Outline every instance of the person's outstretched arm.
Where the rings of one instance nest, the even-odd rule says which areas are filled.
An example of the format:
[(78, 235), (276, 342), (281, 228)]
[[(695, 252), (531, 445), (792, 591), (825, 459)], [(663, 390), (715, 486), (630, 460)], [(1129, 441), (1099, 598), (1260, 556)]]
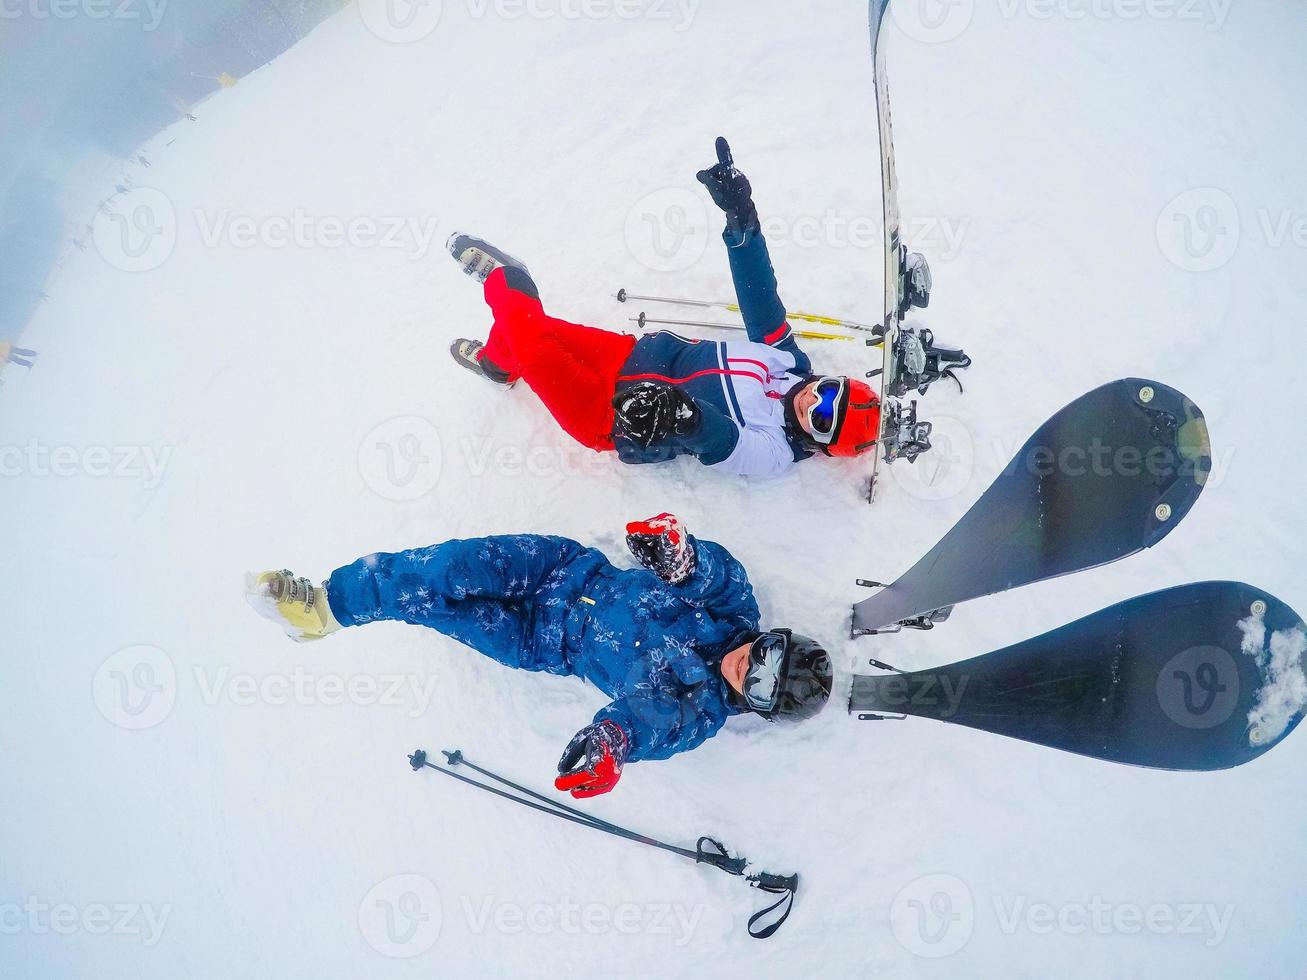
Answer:
[(760, 612), (745, 568), (726, 548), (717, 543), (698, 539), (689, 533), (677, 516), (663, 512), (651, 518), (629, 522), (626, 527), (626, 543), (633, 556), (644, 566), (677, 591), (678, 597), (695, 607), (712, 612), (714, 619), (738, 632), (756, 630), (760, 621)]
[(811, 373), (811, 362), (800, 348), (787, 322), (785, 308), (779, 297), (776, 279), (751, 193), (750, 181), (734, 165), (729, 146), (724, 138), (718, 137), (717, 146), (718, 164), (697, 173), (698, 179), (706, 186), (715, 203), (726, 213), (726, 227), (723, 233), (737, 298), (749, 337), (754, 342), (776, 347), (795, 356), (797, 374)]

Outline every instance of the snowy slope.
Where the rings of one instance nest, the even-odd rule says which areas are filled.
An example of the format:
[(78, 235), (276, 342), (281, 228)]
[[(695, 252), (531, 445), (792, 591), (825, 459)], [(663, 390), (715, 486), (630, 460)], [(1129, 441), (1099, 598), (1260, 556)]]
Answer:
[[(865, 7), (857, 0), (718, 2), (691, 9), (647, 2), (640, 18), (503, 16), (518, 8), (451, 1), (422, 41), (384, 43), (353, 8), (152, 144), (147, 184), (176, 246), (130, 261), (104, 221), (22, 340), (43, 353), (31, 376), (9, 369), (0, 398), (7, 550), (0, 586), (6, 629), (0, 738), (9, 790), (0, 855), (0, 973), (9, 978), (557, 976), (1296, 978), (1304, 958), (1303, 735), (1241, 771), (1192, 776), (1120, 768), (924, 721), (859, 726), (837, 706), (797, 731), (744, 722), (671, 762), (634, 766), (593, 812), (682, 842), (710, 832), (774, 871), (800, 870), (804, 889), (786, 929), (764, 945), (742, 929), (762, 896), (675, 858), (587, 834), (406, 768), (407, 751), (459, 746), (473, 759), (543, 787), (565, 741), (603, 701), (575, 680), (508, 672), (434, 633), (387, 623), (296, 648), (245, 607), (243, 571), (284, 565), (317, 577), (363, 553), (476, 534), (532, 529), (574, 536), (622, 558), (623, 521), (674, 508), (699, 535), (726, 543), (749, 567), (768, 620), (827, 638), (843, 676), (868, 655), (911, 668), (958, 659), (1043, 631), (1130, 595), (1204, 577), (1246, 579), (1303, 608), (1299, 368), (1304, 358), (1302, 127), (1304, 10), (1256, 0), (1225, 8), (1013, 4), (908, 8), (889, 38), (903, 210), (909, 237), (930, 255), (937, 287), (926, 324), (976, 357), (965, 398), (939, 387), (922, 406), (950, 436), (946, 452), (894, 469), (875, 508), (861, 502), (860, 465), (816, 462), (775, 483), (746, 485), (695, 465), (628, 469), (568, 444), (527, 391), (496, 392), (448, 363), (448, 341), (489, 326), (479, 295), (439, 247), (452, 229), (476, 230), (527, 259), (558, 316), (621, 328), (631, 311), (608, 298), (619, 287), (671, 295), (729, 296), (727, 265), (693, 176), (726, 133), (767, 220), (783, 296), (791, 306), (870, 320), (879, 306), (879, 191)], [(1037, 424), (1071, 398), (1115, 377), (1144, 374), (1181, 388), (1207, 411), (1222, 470), (1189, 519), (1154, 554), (965, 607), (935, 634), (847, 641), (853, 578), (902, 572), (968, 507)], [(329, 219), (408, 222), (399, 248), (333, 243)], [(955, 902), (933, 944), (911, 927), (915, 905), (938, 894)], [(861, 370), (857, 345), (812, 345), (819, 368)], [(97, 910), (144, 905), (106, 935)], [(287, 246), (273, 239), (301, 214), (314, 232)], [(70, 475), (56, 476), (28, 446), (61, 453)], [(108, 476), (95, 446), (136, 462)], [(33, 904), (72, 906), (57, 928)]]

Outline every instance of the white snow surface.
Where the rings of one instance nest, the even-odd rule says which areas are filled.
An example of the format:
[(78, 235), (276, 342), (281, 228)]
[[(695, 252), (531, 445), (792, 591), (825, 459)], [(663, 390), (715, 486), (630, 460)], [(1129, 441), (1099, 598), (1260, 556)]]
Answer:
[[(129, 273), (104, 221), (22, 339), (42, 353), (34, 372), (10, 368), (0, 398), (6, 552), (0, 583), (6, 629), (1, 734), (7, 792), (0, 861), (0, 976), (16, 978), (269, 977), (1301, 977), (1307, 952), (1302, 735), (1237, 771), (1189, 775), (1119, 767), (934, 722), (856, 723), (840, 706), (852, 670), (872, 655), (909, 669), (961, 659), (1043, 632), (1116, 601), (1191, 580), (1244, 579), (1304, 608), (1300, 367), (1307, 361), (1302, 106), (1307, 8), (1260, 0), (1230, 6), (955, 4), (928, 42), (919, 23), (892, 24), (890, 65), (905, 232), (930, 257), (937, 285), (924, 323), (977, 358), (962, 397), (942, 383), (921, 405), (948, 438), (937, 456), (894, 467), (874, 508), (861, 501), (863, 464), (813, 461), (774, 483), (745, 483), (691, 463), (631, 468), (572, 446), (526, 389), (500, 393), (450, 363), (448, 342), (489, 326), (479, 293), (439, 248), (448, 231), (469, 228), (526, 259), (557, 316), (620, 329), (635, 311), (609, 298), (616, 291), (730, 298), (727, 264), (694, 173), (727, 134), (769, 226), (783, 296), (791, 307), (874, 321), (879, 304), (879, 192), (866, 8), (855, 0), (705, 2), (686, 24), (671, 5), (593, 7), (588, 18), (540, 17), (447, 0), (438, 26), (414, 44), (381, 42), (353, 8), (147, 146), (153, 167), (136, 177), (175, 209), (176, 247), (154, 268)], [(803, 875), (791, 921), (769, 942), (749, 940), (743, 925), (765, 896), (683, 860), (550, 820), (405, 764), (411, 750), (461, 747), (471, 759), (544, 789), (563, 745), (605, 699), (576, 679), (510, 672), (431, 631), (386, 623), (295, 646), (244, 604), (243, 572), (281, 566), (318, 578), (361, 554), (501, 531), (559, 532), (602, 547), (621, 564), (623, 522), (668, 509), (749, 567), (767, 620), (826, 638), (838, 665), (840, 694), (821, 718), (792, 730), (738, 721), (692, 754), (629, 767), (615, 793), (584, 805), (598, 815), (684, 844), (711, 833), (767, 869)], [(1119, 564), (962, 607), (934, 634), (847, 640), (855, 577), (891, 578), (906, 569), (968, 508), (1037, 425), (1073, 397), (1120, 376), (1147, 376), (1181, 388), (1208, 413), (1219, 469), (1191, 515), (1159, 548)], [(433, 233), (427, 250), (332, 244), (320, 221), (399, 217)], [(811, 343), (819, 368), (858, 371), (871, 361), (862, 345)], [(276, 219), (317, 221), (319, 243), (277, 244)], [(678, 252), (658, 255), (648, 213), (667, 235), (690, 229)], [(238, 218), (265, 238), (240, 246)]]
[(1261, 740), (1268, 741), (1278, 737), (1307, 702), (1307, 679), (1303, 667), (1303, 656), (1307, 649), (1307, 634), (1300, 628), (1271, 632), (1268, 643), (1264, 619), (1259, 615), (1251, 615), (1237, 624), (1243, 634), (1242, 652), (1255, 658), (1262, 673), (1262, 684), (1257, 693), (1257, 702), (1248, 714), (1249, 729)]

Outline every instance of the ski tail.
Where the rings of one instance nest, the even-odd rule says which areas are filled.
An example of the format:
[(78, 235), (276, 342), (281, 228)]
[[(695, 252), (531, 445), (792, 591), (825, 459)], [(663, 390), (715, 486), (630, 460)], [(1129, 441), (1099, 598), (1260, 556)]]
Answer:
[(1158, 544), (1184, 519), (1205, 487), (1211, 466), (1210, 438), (1203, 412), (1181, 392), (1155, 381), (1129, 377), (1101, 387), (1074, 401), (1041, 426), (983, 495), (933, 549), (891, 585), (854, 607), (854, 634), (871, 633), (938, 608), (1113, 562)]
[(1282, 601), (1264, 591), (1242, 583), (1217, 581), (1185, 585), (1129, 600), (1044, 635), (989, 654), (939, 668), (902, 674), (854, 677), (850, 711), (895, 713), (931, 718), (1115, 763), (1171, 770), (1212, 771), (1242, 765), (1269, 751), (1302, 721), (1307, 693), (1303, 665), (1307, 636), (1301, 617)]

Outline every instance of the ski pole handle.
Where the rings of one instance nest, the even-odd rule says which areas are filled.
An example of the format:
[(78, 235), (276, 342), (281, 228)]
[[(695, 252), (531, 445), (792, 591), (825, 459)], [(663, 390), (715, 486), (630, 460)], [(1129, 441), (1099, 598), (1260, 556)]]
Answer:
[(783, 876), (762, 872), (756, 875), (749, 876), (747, 880), (755, 887), (768, 891), (787, 891), (793, 893), (797, 892), (798, 884), (798, 875)]

